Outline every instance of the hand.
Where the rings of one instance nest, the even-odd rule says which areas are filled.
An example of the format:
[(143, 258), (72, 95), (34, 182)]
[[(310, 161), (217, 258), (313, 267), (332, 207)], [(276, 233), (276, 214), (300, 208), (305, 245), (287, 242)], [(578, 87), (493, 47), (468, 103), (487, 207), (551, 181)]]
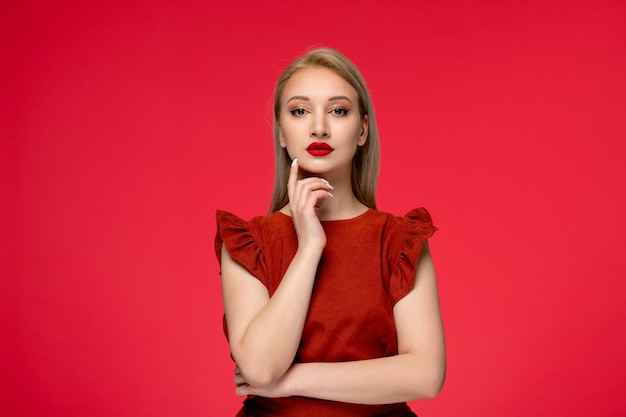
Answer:
[(325, 200), (332, 197), (330, 191), (334, 188), (325, 180), (318, 177), (311, 177), (298, 180), (298, 175), (299, 165), (297, 159), (295, 159), (290, 169), (288, 184), (289, 207), (300, 245), (313, 244), (323, 248), (326, 243), (326, 237), (318, 217), (317, 212)]
[(240, 390), (246, 389), (244, 388), (248, 386), (248, 385), (246, 381), (242, 375), (241, 376), (241, 371), (238, 365), (235, 366), (235, 372), (234, 370), (235, 376), (233, 380), (233, 381), (237, 388), (236, 389), (236, 394), (240, 396), (247, 395), (249, 394), (240, 394)]
[[(253, 396), (258, 395), (263, 397), (272, 398), (288, 397), (289, 396), (294, 395), (290, 389), (289, 377), (291, 368), (281, 377), (269, 385), (262, 387), (253, 387), (247, 384), (238, 367), (235, 367), (235, 377), (233, 381), (236, 386), (235, 394), (239, 396)], [(296, 365), (292, 365), (293, 369)]]

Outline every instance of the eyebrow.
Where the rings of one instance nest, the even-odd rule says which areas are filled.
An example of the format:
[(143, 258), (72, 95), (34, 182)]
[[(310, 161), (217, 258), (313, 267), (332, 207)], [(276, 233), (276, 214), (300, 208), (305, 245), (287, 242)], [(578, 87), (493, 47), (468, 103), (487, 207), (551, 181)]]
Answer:
[[(287, 104), (288, 103), (294, 100), (310, 101), (310, 98), (306, 96), (293, 96), (287, 100)], [(351, 103), (352, 103), (352, 99), (351, 101), (347, 96), (334, 96), (328, 99), (328, 101), (346, 100)]]

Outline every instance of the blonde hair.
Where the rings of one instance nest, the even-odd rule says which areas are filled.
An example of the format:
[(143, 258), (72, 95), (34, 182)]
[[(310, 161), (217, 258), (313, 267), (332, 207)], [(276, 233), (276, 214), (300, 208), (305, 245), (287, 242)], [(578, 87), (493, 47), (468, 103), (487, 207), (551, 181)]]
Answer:
[(358, 200), (368, 207), (376, 208), (375, 193), (378, 178), (380, 153), (378, 132), (370, 95), (363, 79), (358, 69), (349, 59), (339, 52), (330, 48), (320, 48), (311, 51), (293, 62), (284, 70), (278, 80), (274, 97), (274, 115), (275, 165), (275, 177), (273, 195), (270, 207), (270, 213), (277, 211), (288, 203), (287, 184), (291, 160), (285, 149), (280, 146), (279, 128), (282, 93), (289, 79), (300, 70), (313, 67), (322, 67), (330, 69), (349, 83), (356, 91), (358, 95), (360, 118), (368, 117), (368, 129), (367, 140), (363, 146), (359, 146), (353, 159), (351, 180), (353, 193)]

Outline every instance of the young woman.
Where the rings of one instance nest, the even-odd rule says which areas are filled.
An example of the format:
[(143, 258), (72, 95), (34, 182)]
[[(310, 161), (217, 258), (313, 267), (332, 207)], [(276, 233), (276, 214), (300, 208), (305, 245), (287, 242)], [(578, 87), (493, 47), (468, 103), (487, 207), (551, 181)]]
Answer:
[(419, 207), (402, 218), (376, 210), (375, 191), (379, 163), (378, 134), (369, 94), (358, 70), (346, 57), (334, 50), (325, 48), (313, 51), (293, 62), (280, 76), (275, 93), (276, 182), (270, 214), (247, 221), (225, 211), (217, 211), (216, 253), (220, 262), (227, 334), (234, 361), (236, 394), (247, 397), (238, 416), (415, 416), (405, 402), (438, 395), (445, 377), (445, 349), (434, 268), (426, 241), (436, 230), (427, 211)]

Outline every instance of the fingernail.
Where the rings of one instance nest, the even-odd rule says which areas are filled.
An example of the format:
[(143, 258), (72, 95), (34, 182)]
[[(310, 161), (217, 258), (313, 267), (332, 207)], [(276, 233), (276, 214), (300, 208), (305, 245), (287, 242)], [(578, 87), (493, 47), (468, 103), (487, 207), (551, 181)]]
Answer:
[(334, 187), (326, 180), (322, 178), (321, 179), (322, 181), (332, 189), (334, 189)]
[(327, 192), (330, 197), (334, 197), (332, 193), (328, 192)]
[(297, 163), (298, 159), (296, 158), (292, 161), (291, 165), (292, 167)]

